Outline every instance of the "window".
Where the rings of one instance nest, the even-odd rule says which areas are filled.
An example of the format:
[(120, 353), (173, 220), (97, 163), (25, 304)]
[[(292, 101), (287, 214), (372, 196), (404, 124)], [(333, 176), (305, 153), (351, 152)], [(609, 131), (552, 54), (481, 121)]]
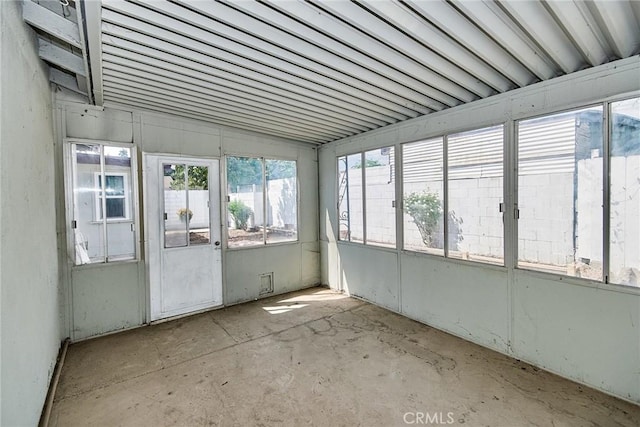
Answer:
[(132, 148), (98, 143), (70, 143), (68, 147), (69, 153), (66, 164), (67, 172), (70, 176), (68, 194), (68, 203), (71, 216), (69, 235), (73, 242), (73, 258), (76, 265), (136, 259), (136, 243), (133, 204), (133, 187), (131, 177), (135, 176), (135, 153)]
[(610, 108), (610, 192), (609, 233), (609, 282), (619, 284), (634, 286), (640, 286), (640, 97), (612, 103)]
[(403, 209), (404, 249), (454, 258), (504, 265), (503, 246), (503, 220), (500, 207), (503, 199), (503, 157), (504, 137), (503, 126), (499, 125), (406, 144), (403, 145)]
[(206, 244), (210, 244), (210, 214), (209, 191), (209, 166), (190, 164), (163, 164), (164, 184), (164, 247), (169, 248), (190, 246)]
[[(123, 173), (114, 173), (105, 175), (106, 183), (106, 211), (108, 220), (127, 219), (129, 211), (128, 206), (128, 201), (125, 190), (128, 186), (128, 176)], [(96, 212), (97, 214), (96, 221), (101, 221), (103, 213), (103, 203), (102, 199), (103, 195), (102, 188), (102, 177), (99, 173), (95, 173), (95, 187), (99, 190), (96, 196)]]
[(443, 150), (443, 137), (403, 145), (402, 149), (403, 175), (403, 189), (404, 193), (403, 208), (404, 234), (404, 249), (416, 251), (421, 251), (444, 256), (444, 188), (443, 181), (444, 173)]
[(339, 239), (342, 240), (380, 246), (395, 247), (396, 243), (395, 214), (395, 159), (393, 146), (345, 156), (338, 157), (338, 183)]
[(297, 241), (297, 216), (298, 212), (297, 191), (297, 161), (286, 160), (228, 156), (226, 160), (228, 202), (227, 207), (228, 247), (243, 247), (283, 242)]
[(447, 241), (449, 257), (503, 265), (503, 222), (500, 207), (503, 197), (503, 125), (450, 135), (447, 139), (447, 165), (448, 169), (447, 180), (448, 222)]
[(517, 126), (518, 132), (518, 267), (598, 280), (603, 278), (603, 215), (603, 111), (602, 106), (590, 108), (520, 121)]

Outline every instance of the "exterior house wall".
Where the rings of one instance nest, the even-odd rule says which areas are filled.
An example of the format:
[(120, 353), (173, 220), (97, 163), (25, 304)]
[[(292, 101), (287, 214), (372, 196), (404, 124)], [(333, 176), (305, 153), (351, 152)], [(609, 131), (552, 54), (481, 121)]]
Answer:
[(2, 65), (0, 81), (0, 306), (0, 426), (33, 426), (38, 424), (62, 338), (67, 335), (60, 329), (59, 306), (59, 278), (56, 235), (54, 177), (54, 141), (51, 91), (48, 78), (48, 69), (37, 57), (38, 48), (35, 34), (22, 20), (21, 2), (1, 1), (0, 6), (0, 61)]

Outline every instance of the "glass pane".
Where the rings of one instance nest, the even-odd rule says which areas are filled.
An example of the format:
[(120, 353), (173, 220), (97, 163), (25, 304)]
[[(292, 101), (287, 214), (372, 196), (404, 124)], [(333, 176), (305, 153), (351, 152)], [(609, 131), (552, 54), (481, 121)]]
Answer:
[(610, 210), (610, 257), (609, 282), (632, 286), (640, 286), (640, 107), (640, 97), (611, 104), (611, 125)]
[(281, 242), (297, 240), (297, 185), (296, 162), (285, 160), (266, 160), (267, 215), (267, 243)]
[(450, 257), (503, 265), (503, 226), (502, 215), (499, 211), (499, 205), (503, 198), (503, 126), (492, 127), (448, 136), (448, 210), (448, 248)]
[(187, 246), (187, 232), (189, 219), (192, 219), (193, 214), (187, 206), (187, 194), (185, 188), (185, 164), (163, 164), (164, 178), (163, 177), (164, 198), (165, 248)]
[(366, 238), (367, 244), (391, 247), (395, 247), (396, 234), (395, 207), (395, 190), (394, 147), (388, 147), (365, 152), (366, 212)]
[(338, 158), (338, 191), (338, 228), (339, 226), (338, 240), (343, 240), (348, 241), (350, 233), (349, 232), (350, 226), (348, 204), (349, 199), (348, 188), (348, 175), (346, 174), (347, 166), (347, 160), (346, 155)]
[(210, 244), (210, 218), (209, 199), (208, 180), (209, 168), (206, 166), (188, 166), (188, 197), (190, 214), (189, 227), (189, 245)]
[(404, 215), (404, 249), (431, 253), (444, 256), (444, 231), (443, 214), (444, 210), (443, 173), (443, 138), (437, 138), (403, 145), (403, 165)]
[(124, 196), (125, 193), (124, 176), (119, 176), (106, 174), (106, 192), (107, 196)]
[(602, 279), (602, 255), (603, 147), (602, 130), (603, 116), (601, 106), (522, 121), (518, 124), (518, 204), (520, 214), (518, 225), (518, 267), (598, 280)]
[(106, 201), (107, 223), (107, 243), (108, 261), (124, 260), (135, 258), (135, 233), (133, 225), (133, 202), (132, 179), (133, 173), (131, 157), (131, 149), (122, 147), (104, 146), (105, 180), (106, 184), (105, 193), (107, 197)]
[(228, 228), (228, 247), (240, 247), (264, 244), (264, 227), (263, 214), (264, 210), (263, 193), (263, 163), (261, 158), (233, 157), (227, 157), (227, 193), (229, 197), (227, 222)]
[(100, 160), (102, 147), (100, 145), (72, 144), (71, 149), (72, 153), (73, 195), (73, 217), (76, 223), (76, 227), (73, 231), (74, 235), (75, 263), (77, 265), (99, 262), (105, 262), (104, 223), (97, 221), (101, 218), (102, 200), (101, 183), (99, 179), (101, 172), (101, 164)]
[[(126, 215), (125, 210), (125, 198), (113, 198), (107, 197), (106, 203), (107, 213), (107, 219), (120, 218), (125, 218)], [(102, 212), (102, 204), (100, 204), (100, 209)]]
[(362, 154), (360, 153), (347, 156), (347, 162), (348, 168), (347, 173), (348, 177), (347, 181), (349, 196), (348, 204), (349, 212), (349, 220), (350, 224), (349, 237), (350, 241), (362, 243), (364, 234), (363, 221), (364, 220), (363, 201), (362, 172)]

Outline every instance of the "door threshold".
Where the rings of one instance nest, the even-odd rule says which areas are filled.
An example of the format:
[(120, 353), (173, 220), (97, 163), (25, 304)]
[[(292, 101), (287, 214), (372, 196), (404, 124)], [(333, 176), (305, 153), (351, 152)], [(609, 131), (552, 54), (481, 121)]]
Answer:
[(171, 321), (203, 313), (220, 309), (225, 307), (224, 303), (216, 306), (208, 307), (193, 311), (164, 318), (155, 320), (149, 322), (149, 325), (154, 325)]

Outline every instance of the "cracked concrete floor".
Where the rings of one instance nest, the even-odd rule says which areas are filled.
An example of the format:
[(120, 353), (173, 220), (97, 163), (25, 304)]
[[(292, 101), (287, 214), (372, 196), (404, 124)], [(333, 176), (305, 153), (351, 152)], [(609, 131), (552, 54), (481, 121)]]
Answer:
[(322, 288), (313, 288), (70, 345), (55, 399), (51, 421), (53, 426), (264, 426), (273, 425), (358, 426), (401, 426), (422, 421), (481, 426), (593, 426), (640, 426), (640, 407), (606, 395), (372, 305)]

